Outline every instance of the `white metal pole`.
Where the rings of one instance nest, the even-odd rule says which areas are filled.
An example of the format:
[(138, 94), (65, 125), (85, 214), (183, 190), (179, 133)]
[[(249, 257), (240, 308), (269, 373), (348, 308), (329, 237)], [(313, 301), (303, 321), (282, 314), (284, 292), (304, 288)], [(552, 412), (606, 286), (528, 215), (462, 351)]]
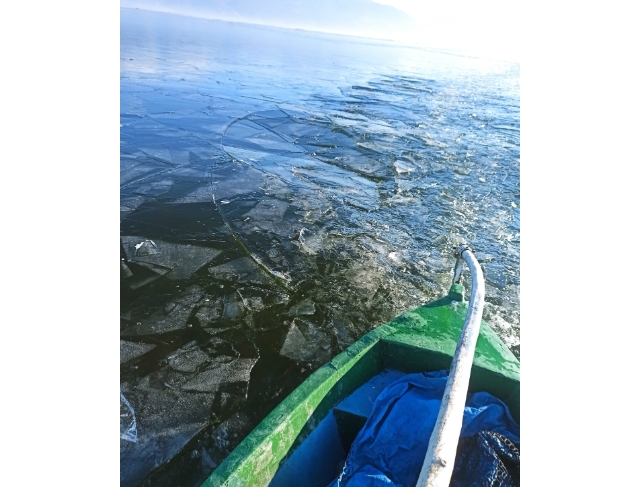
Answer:
[(485, 285), (482, 271), (477, 261), (468, 247), (462, 246), (456, 248), (456, 254), (464, 260), (470, 269), (472, 284), (469, 306), (465, 321), (452, 363), (442, 402), (434, 430), (430, 438), (427, 452), (416, 487), (448, 487), (452, 475), (461, 428), (469, 381), (475, 349), (480, 327), (484, 303)]

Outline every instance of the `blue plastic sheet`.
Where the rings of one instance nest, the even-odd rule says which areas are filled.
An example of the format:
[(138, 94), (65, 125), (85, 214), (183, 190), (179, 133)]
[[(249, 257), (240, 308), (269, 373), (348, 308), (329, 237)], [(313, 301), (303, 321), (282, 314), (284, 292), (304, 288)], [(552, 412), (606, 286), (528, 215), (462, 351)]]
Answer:
[[(427, 450), (429, 439), (434, 428), (448, 376), (446, 371), (407, 375), (389, 385), (377, 398), (371, 415), (353, 443), (343, 473), (329, 487), (411, 487), (415, 486)], [(461, 438), (469, 437), (482, 431), (490, 431), (501, 434), (516, 444), (520, 443), (520, 427), (511, 417), (506, 404), (486, 392), (478, 392), (468, 397), (464, 413)]]

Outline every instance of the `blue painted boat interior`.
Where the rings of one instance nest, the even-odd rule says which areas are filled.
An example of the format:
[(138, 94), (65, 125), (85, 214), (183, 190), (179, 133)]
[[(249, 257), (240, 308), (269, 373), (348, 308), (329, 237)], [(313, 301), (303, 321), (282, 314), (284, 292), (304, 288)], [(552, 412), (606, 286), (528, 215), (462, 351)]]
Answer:
[(308, 487), (326, 487), (341, 473), (348, 452), (353, 441), (371, 413), (376, 399), (386, 386), (407, 374), (398, 370), (385, 369), (336, 405), (280, 468), (269, 485), (275, 487), (303, 486)]
[(383, 389), (393, 382), (408, 374), (407, 373), (395, 370), (385, 369), (379, 374), (375, 376), (366, 383), (344, 399), (335, 407), (336, 410), (364, 418), (368, 418), (372, 411), (374, 402)]

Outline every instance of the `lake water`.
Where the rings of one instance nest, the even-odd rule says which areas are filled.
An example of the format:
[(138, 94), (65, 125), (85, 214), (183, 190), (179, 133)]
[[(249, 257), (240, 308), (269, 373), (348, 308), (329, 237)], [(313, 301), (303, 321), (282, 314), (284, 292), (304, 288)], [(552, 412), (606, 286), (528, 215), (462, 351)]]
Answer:
[(453, 246), (466, 242), (474, 248), (485, 273), (487, 291), (484, 318), (519, 357), (520, 123), (519, 64), (401, 46), (388, 42), (198, 19), (121, 8), (121, 454), (121, 485), (198, 486), (267, 413), (318, 367), (373, 328), (407, 310), (444, 295), (452, 282)]

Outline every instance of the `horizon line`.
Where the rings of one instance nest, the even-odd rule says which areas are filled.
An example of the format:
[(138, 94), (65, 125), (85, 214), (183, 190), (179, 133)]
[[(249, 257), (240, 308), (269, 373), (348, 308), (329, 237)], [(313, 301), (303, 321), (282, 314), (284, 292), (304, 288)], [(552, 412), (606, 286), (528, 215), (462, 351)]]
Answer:
[(391, 47), (402, 47), (455, 56), (482, 59), (486, 59), (517, 63), (519, 64), (519, 61), (492, 56), (486, 57), (460, 49), (448, 48), (444, 48), (407, 43), (401, 40), (353, 34), (345, 34), (347, 33), (307, 29), (299, 27), (288, 27), (270, 24), (237, 20), (230, 20), (212, 17), (206, 17), (182, 13), (146, 8), (120, 6), (120, 9), (135, 10), (165, 14), (197, 19), (224, 22), (253, 26), (300, 31), (305, 32), (326, 34), (361, 39), (386, 42), (396, 44)]

